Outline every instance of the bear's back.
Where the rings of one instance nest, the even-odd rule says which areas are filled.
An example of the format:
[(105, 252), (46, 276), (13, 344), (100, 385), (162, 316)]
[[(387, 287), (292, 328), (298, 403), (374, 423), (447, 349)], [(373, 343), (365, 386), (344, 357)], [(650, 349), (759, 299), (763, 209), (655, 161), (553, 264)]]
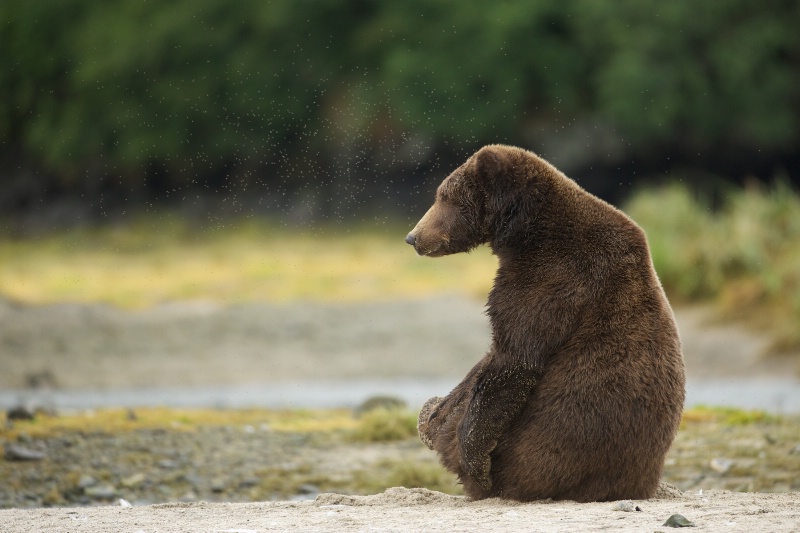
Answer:
[(535, 255), (507, 263), (507, 279), (500, 275), (493, 291), (494, 301), (538, 302), (534, 290), (527, 299), (513, 298), (520, 285), (514, 278), (528, 278), (535, 282), (572, 283), (591, 292), (575, 331), (547, 360), (540, 380), (523, 413), (501, 439), (492, 455), (494, 484), (503, 491), (495, 495), (524, 501), (546, 498), (592, 501), (651, 497), (656, 490), (665, 457), (679, 425), (685, 395), (684, 363), (674, 316), (654, 271), (644, 231), (622, 212), (580, 188), (577, 184), (553, 168), (550, 177), (560, 194), (551, 196), (564, 203), (553, 207), (551, 232), (542, 232)]

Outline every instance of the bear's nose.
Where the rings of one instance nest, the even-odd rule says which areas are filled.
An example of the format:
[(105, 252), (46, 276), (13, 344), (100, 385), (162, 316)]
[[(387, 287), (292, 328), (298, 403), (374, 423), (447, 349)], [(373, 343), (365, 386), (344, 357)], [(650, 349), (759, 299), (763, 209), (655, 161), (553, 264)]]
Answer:
[(405, 240), (408, 244), (413, 246), (415, 244), (416, 238), (412, 233), (409, 233), (405, 239)]

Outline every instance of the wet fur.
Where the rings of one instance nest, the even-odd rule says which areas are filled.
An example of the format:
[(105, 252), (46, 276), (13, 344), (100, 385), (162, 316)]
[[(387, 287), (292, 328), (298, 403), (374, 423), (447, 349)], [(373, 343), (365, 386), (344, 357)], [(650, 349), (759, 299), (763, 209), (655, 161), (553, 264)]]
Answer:
[(676, 434), (684, 401), (684, 363), (673, 315), (653, 268), (645, 236), (639, 227), (620, 211), (591, 195), (535, 154), (515, 147), (492, 145), (479, 151), (441, 183), (433, 206), (408, 236), (419, 254), (437, 256), (466, 251), (488, 242), (500, 263), (487, 305), (494, 340), (487, 354), (446, 398), (431, 398), (420, 414), (419, 429), (422, 440), (439, 453), (442, 464), (457, 474), (471, 498), (502, 497), (524, 501), (547, 498), (586, 501), (650, 498), (655, 492), (667, 452)]

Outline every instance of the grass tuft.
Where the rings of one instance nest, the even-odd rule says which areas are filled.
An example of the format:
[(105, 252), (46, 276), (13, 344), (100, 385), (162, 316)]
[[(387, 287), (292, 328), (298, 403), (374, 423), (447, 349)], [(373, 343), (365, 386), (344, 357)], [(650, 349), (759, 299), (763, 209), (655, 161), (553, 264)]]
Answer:
[(697, 423), (714, 422), (719, 423), (725, 426), (742, 426), (761, 423), (766, 423), (773, 424), (779, 422), (779, 417), (772, 415), (760, 410), (748, 410), (733, 408), (701, 406), (697, 406), (684, 412), (682, 419), (682, 426), (688, 423)]
[(358, 492), (366, 494), (380, 493), (391, 487), (422, 488), (455, 495), (464, 495), (463, 490), (456, 476), (437, 463), (425, 461), (412, 462), (387, 459), (378, 464), (371, 471), (358, 473), (354, 480), (354, 486)]
[(359, 420), (359, 425), (352, 433), (352, 440), (363, 442), (383, 442), (406, 439), (417, 436), (417, 413), (402, 409), (377, 408), (363, 413)]

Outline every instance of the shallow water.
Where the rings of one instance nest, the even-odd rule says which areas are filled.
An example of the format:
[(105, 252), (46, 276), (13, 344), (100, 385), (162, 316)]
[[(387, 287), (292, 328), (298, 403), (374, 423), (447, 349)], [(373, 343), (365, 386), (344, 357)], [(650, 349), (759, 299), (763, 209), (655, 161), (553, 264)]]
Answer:
[[(84, 390), (26, 391), (0, 391), (0, 408), (5, 409), (22, 404), (63, 409), (79, 409), (109, 407), (137, 407), (156, 406), (205, 408), (319, 408), (354, 407), (372, 396), (388, 395), (404, 399), (411, 407), (418, 407), (431, 396), (444, 395), (456, 385), (457, 381), (451, 378), (399, 378), (395, 379), (358, 379), (272, 383), (256, 386), (142, 389), (95, 391)], [(687, 384), (687, 407), (702, 405), (762, 410), (780, 414), (800, 414), (800, 383), (795, 379), (765, 378), (754, 379), (731, 378), (727, 379), (690, 379)]]

